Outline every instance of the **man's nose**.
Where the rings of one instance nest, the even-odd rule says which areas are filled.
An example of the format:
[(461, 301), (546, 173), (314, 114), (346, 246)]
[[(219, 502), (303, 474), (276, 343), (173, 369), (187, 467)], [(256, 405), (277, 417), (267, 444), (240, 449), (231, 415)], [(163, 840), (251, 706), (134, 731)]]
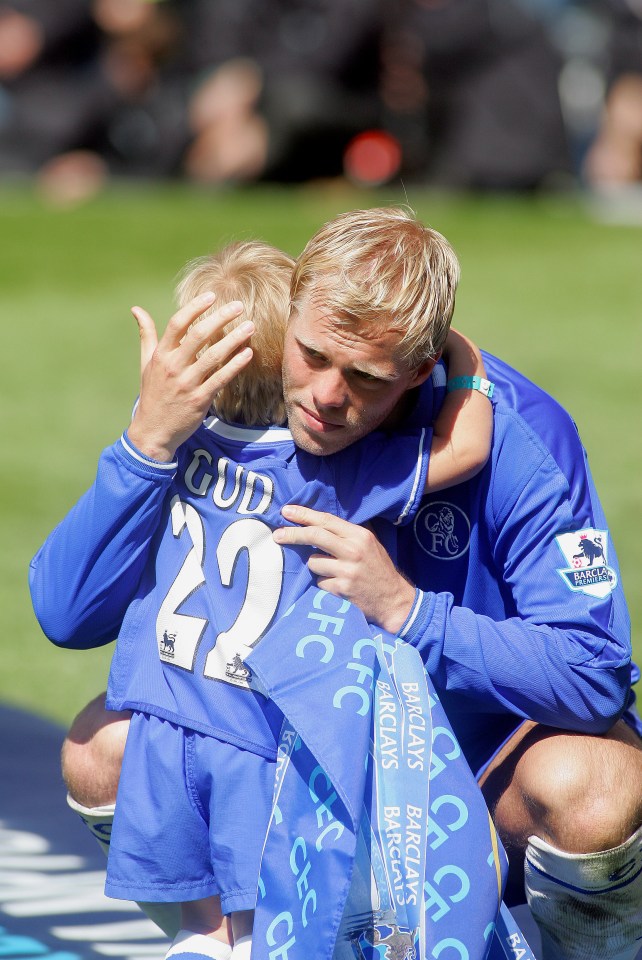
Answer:
[(317, 408), (339, 408), (345, 405), (348, 398), (348, 387), (344, 378), (340, 371), (330, 370), (319, 371), (312, 386), (314, 399)]

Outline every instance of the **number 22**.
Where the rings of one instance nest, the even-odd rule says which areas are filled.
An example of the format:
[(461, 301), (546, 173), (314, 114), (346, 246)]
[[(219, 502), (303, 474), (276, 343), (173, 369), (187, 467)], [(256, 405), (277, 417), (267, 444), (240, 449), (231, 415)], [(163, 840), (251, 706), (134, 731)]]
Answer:
[[(225, 588), (233, 585), (237, 559), (244, 549), (248, 552), (247, 582), (242, 604), (235, 620), (229, 629), (219, 634), (205, 661), (204, 676), (249, 689), (249, 672), (243, 668), (242, 662), (270, 626), (277, 610), (282, 588), (284, 560), (282, 548), (272, 540), (271, 529), (265, 522), (252, 517), (246, 517), (235, 521), (226, 528), (217, 545), (216, 554), (221, 582)], [(177, 612), (183, 603), (197, 590), (205, 585), (203, 566), (205, 550), (205, 536), (203, 522), (197, 510), (177, 496), (171, 502), (171, 523), (173, 536), (178, 539), (186, 530), (191, 539), (192, 545), (159, 610), (156, 627), (159, 655), (163, 662), (193, 671), (199, 643), (209, 620)]]

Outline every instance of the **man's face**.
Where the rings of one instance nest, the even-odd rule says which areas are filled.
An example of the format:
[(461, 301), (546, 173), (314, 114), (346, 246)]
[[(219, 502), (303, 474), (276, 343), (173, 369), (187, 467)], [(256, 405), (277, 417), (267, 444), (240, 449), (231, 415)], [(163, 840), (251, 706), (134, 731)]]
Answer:
[(398, 331), (388, 331), (369, 338), (367, 328), (339, 326), (321, 303), (306, 298), (292, 312), (286, 333), (283, 362), (283, 388), (289, 427), (297, 446), (315, 455), (328, 455), (345, 448), (383, 424), (390, 424), (407, 391), (423, 382), (429, 375), (434, 364), (428, 361), (417, 370), (411, 370), (395, 356), (400, 338)]

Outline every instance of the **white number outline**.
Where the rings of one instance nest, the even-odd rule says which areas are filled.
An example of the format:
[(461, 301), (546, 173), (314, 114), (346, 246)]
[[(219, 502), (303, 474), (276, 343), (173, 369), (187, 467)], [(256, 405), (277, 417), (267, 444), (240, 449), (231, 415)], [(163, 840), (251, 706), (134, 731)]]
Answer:
[[(216, 554), (221, 585), (226, 588), (239, 587), (234, 578), (239, 557), (245, 549), (248, 557), (246, 589), (238, 614), (229, 628), (217, 635), (206, 659), (203, 674), (207, 679), (222, 681), (242, 689), (250, 689), (250, 672), (243, 664), (244, 659), (265, 634), (274, 620), (281, 597), (284, 567), (284, 550), (274, 542), (269, 524), (254, 517), (244, 517), (231, 523), (224, 531), (217, 545)], [(177, 612), (186, 600), (207, 583), (204, 571), (205, 535), (203, 520), (195, 507), (176, 496), (172, 499), (170, 517), (173, 536), (178, 540), (186, 529), (193, 543), (159, 609), (156, 627), (158, 649), (161, 662), (193, 672), (199, 645), (210, 620)]]

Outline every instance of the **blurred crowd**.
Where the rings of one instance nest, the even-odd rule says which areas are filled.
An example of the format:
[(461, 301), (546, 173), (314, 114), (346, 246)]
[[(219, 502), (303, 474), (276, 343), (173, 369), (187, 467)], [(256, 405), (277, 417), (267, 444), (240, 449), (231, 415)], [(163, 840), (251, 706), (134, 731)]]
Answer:
[(262, 181), (293, 182), (341, 176), (359, 184), (378, 185), (394, 179), (461, 189), (528, 190), (579, 182), (593, 187), (642, 181), (642, 0), (273, 0), (0, 0), (0, 177), (33, 176), (50, 195), (71, 199), (93, 194), (110, 177), (182, 178), (209, 185)]

